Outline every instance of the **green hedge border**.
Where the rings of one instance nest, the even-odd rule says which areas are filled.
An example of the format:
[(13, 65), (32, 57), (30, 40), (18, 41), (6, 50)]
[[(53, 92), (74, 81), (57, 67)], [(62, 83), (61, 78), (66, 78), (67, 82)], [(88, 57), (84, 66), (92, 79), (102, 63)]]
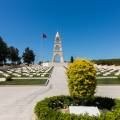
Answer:
[[(112, 99), (113, 98), (101, 97), (89, 97), (91, 98), (80, 97), (62, 96), (52, 96), (54, 97), (47, 98), (37, 103), (35, 107), (36, 120), (120, 120), (120, 100)], [(92, 117), (86, 114), (87, 115), (80, 115), (78, 116), (73, 114), (65, 113), (60, 112), (59, 109), (69, 106), (71, 105), (77, 105), (75, 106), (81, 105), (92, 106), (96, 106), (102, 111), (100, 116), (97, 117), (93, 116)]]

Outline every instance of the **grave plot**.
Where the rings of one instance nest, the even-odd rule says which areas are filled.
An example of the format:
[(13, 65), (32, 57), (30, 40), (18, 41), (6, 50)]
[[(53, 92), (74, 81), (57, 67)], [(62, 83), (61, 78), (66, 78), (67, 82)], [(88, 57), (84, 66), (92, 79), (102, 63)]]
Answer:
[(120, 84), (120, 66), (110, 65), (111, 66), (105, 65), (95, 65), (95, 67), (97, 71), (97, 83), (100, 84)]
[[(34, 83), (34, 84), (38, 82), (39, 83), (43, 83), (48, 82), (48, 80), (51, 75), (53, 68), (53, 66), (47, 67), (43, 66), (45, 67), (38, 65), (34, 65), (30, 66), (18, 68), (15, 68), (9, 69), (5, 71), (0, 71), (0, 82), (1, 80), (0, 84), (6, 84), (2, 82), (5, 81), (7, 85), (8, 84), (14, 84), (18, 83), (20, 84), (27, 83), (29, 80), (30, 84)], [(32, 81), (34, 82), (31, 82)], [(41, 81), (43, 82), (40, 82)], [(21, 82), (23, 83), (20, 83)]]
[(112, 65), (111, 66), (105, 65), (95, 65), (97, 72), (97, 77), (108, 77), (112, 76), (110, 77), (116, 76), (116, 77), (120, 75), (120, 66), (116, 66)]

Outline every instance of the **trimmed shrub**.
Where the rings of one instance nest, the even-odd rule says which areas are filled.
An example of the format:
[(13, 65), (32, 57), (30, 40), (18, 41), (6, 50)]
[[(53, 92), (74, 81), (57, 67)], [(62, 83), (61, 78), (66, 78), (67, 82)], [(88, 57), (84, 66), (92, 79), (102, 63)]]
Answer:
[(67, 71), (68, 81), (68, 85), (71, 97), (72, 96), (90, 96), (94, 95), (96, 86), (96, 69), (94, 68), (94, 64), (91, 62), (87, 60), (76, 59), (74, 62), (69, 65)]
[[(47, 98), (37, 103), (37, 105), (35, 107), (35, 113), (37, 117), (37, 120), (111, 120), (120, 120), (120, 100), (116, 100), (111, 98), (103, 97), (90, 97), (92, 98), (79, 97), (61, 96), (55, 96), (53, 97)], [(89, 116), (88, 114), (82, 115), (76, 116), (78, 115), (67, 113), (62, 113), (60, 110), (66, 107), (70, 106), (71, 105), (78, 106), (82, 105), (91, 106), (96, 106), (100, 109), (101, 113), (101, 115), (97, 117), (93, 116)], [(108, 108), (107, 104), (110, 105)]]

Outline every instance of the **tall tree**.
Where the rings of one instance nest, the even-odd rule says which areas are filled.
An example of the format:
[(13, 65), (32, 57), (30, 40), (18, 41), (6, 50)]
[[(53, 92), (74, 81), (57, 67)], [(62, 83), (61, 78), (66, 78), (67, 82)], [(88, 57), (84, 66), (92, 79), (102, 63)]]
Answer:
[(75, 57), (71, 56), (70, 61), (70, 63), (73, 63), (74, 62), (74, 58)]
[(4, 64), (6, 61), (8, 54), (8, 49), (7, 45), (4, 41), (2, 37), (0, 35), (0, 64)]
[(32, 49), (31, 51), (28, 46), (25, 50), (25, 53), (24, 51), (22, 58), (23, 56), (23, 62), (29, 64), (27, 65), (34, 63), (35, 59), (35, 55)]
[(13, 47), (14, 46), (12, 46), (8, 48), (8, 56), (9, 60), (13, 63), (17, 63), (17, 62), (19, 59), (19, 50), (18, 49)]

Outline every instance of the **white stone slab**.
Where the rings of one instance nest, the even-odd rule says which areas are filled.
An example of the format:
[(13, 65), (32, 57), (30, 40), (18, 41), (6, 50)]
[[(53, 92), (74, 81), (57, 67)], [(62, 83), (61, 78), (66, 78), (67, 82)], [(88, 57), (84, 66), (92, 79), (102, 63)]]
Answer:
[(43, 63), (43, 67), (46, 67), (47, 66), (48, 68), (49, 64), (50, 63)]
[(0, 71), (0, 73), (5, 73), (2, 71)]
[(0, 81), (6, 81), (6, 78), (0, 78)]
[(87, 112), (88, 115), (93, 116), (94, 115), (95, 116), (99, 116), (100, 114), (100, 113), (97, 107), (87, 106), (69, 106), (70, 115), (71, 114), (77, 114), (75, 115), (86, 114)]

